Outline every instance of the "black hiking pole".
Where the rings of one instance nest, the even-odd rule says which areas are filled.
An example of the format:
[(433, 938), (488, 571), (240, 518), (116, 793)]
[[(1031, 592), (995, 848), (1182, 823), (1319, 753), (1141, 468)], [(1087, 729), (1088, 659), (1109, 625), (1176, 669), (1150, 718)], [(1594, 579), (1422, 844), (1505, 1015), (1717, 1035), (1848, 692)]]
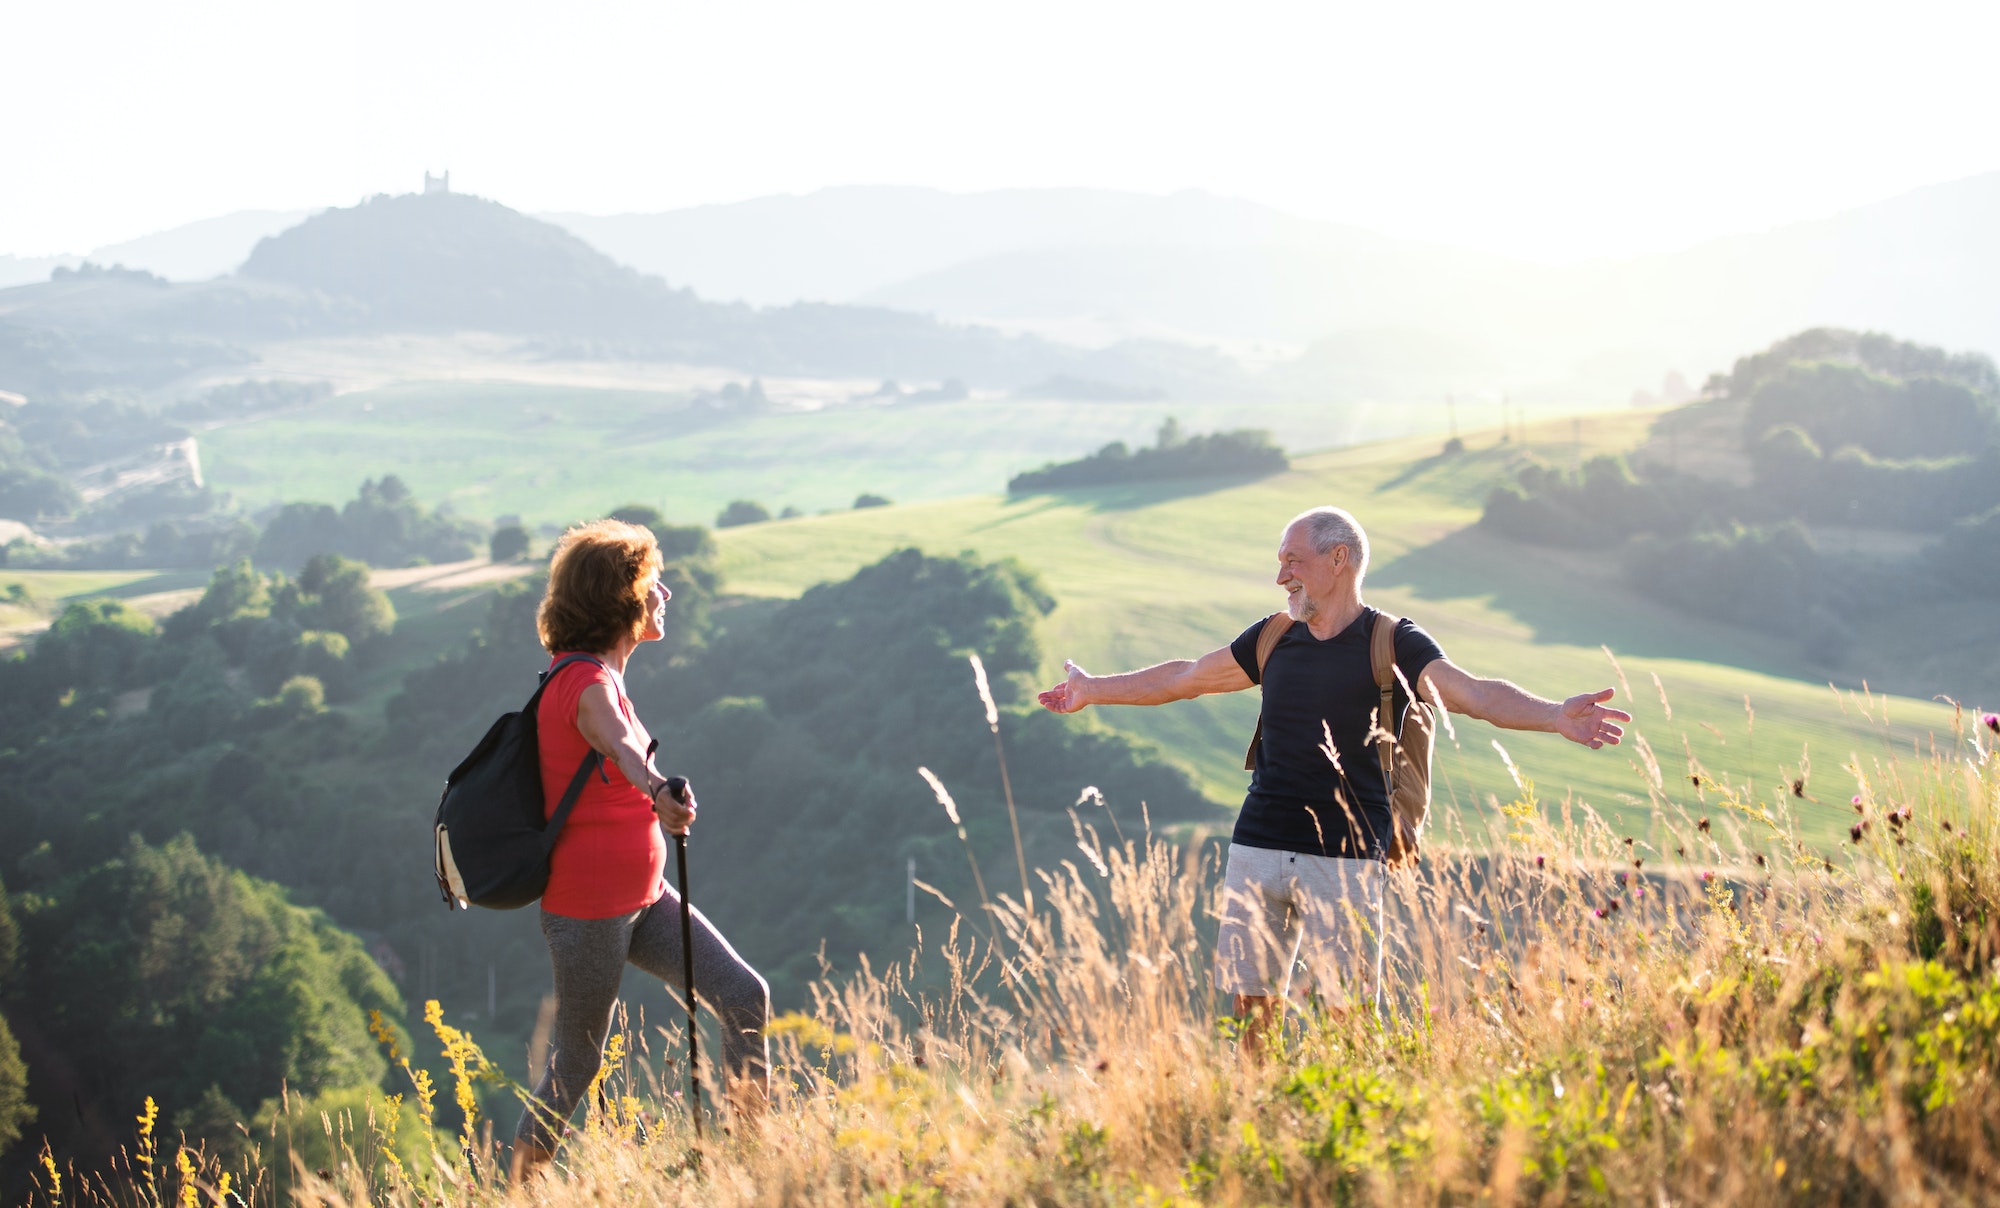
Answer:
[[(684, 833), (674, 833), (679, 885), (681, 929), (683, 945), (684, 988), (688, 1019), (688, 1065), (690, 1088), (689, 1108), (697, 1143), (701, 1137), (701, 1113), (698, 1062), (698, 1029), (693, 981), (692, 929), (690, 900), (688, 895), (687, 838)], [(664, 787), (676, 802), (686, 805), (688, 782), (684, 777), (669, 777)]]

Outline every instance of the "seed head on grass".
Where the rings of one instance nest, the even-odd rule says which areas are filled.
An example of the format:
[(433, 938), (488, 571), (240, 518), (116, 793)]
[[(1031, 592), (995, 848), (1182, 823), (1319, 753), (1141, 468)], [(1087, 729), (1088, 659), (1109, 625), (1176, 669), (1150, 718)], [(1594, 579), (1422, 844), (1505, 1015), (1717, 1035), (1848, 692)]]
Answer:
[(921, 766), (917, 769), (919, 774), (931, 788), (938, 801), (944, 808), (950, 822), (956, 827), (961, 827), (960, 838), (964, 837), (960, 816), (954, 800), (939, 778), (926, 767)]

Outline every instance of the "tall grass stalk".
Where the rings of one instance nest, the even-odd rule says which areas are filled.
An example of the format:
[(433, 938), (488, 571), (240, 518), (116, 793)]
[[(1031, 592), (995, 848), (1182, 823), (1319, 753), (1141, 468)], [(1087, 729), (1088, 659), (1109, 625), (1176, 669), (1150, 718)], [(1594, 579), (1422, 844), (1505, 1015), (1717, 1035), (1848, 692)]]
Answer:
[(999, 730), (999, 714), (982, 660), (976, 652), (969, 655), (969, 661), (974, 675), (975, 687), (983, 705), (986, 721), (993, 739), (1004, 798), (1007, 805), (1022, 893), (1022, 903), (1029, 914), (1033, 913), (1033, 894), (1025, 858), (1018, 815)]

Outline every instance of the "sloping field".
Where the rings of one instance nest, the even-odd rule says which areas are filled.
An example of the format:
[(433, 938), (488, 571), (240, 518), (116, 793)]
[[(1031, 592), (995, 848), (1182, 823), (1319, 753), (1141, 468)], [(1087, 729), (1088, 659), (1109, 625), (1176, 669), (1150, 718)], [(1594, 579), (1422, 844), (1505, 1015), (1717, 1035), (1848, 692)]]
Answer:
[[(1360, 432), (1402, 432), (1438, 422), (1432, 414), (1397, 416), (1369, 406), (1306, 403), (1251, 406), (1148, 402), (1093, 403), (979, 399), (931, 404), (850, 402), (817, 410), (740, 415), (691, 409), (686, 392), (489, 382), (413, 382), (346, 393), (303, 407), (203, 431), (198, 436), (207, 480), (252, 505), (303, 500), (338, 503), (352, 497), (364, 478), (399, 474), (421, 500), (481, 517), (515, 513), (533, 524), (565, 524), (629, 502), (653, 505), (678, 522), (709, 523), (729, 500), (750, 497), (776, 513), (788, 505), (808, 513), (847, 508), (865, 491), (905, 502), (1002, 489), (1012, 473), (1091, 452), (1109, 441), (1149, 444), (1162, 419), (1173, 414), (1188, 432), (1265, 426), (1287, 447), (1319, 447), (1361, 439)], [(867, 393), (874, 384), (844, 383), (850, 393)]]
[[(1657, 760), (1665, 799), (1699, 812), (1715, 812), (1714, 778), (1726, 776), (1766, 797), (1804, 775), (1802, 815), (1820, 843), (1844, 840), (1854, 777), (1840, 768), (1851, 756), (1884, 757), (1927, 735), (1950, 739), (1950, 710), (1914, 699), (1838, 695), (1780, 644), (1658, 606), (1626, 589), (1616, 567), (1583, 555), (1514, 545), (1473, 529), (1486, 488), (1524, 449), (1476, 434), (1467, 453), (1444, 459), (1431, 438), (1344, 449), (1296, 459), (1292, 473), (1249, 485), (1203, 490), (1197, 485), (1079, 492), (1015, 500), (986, 496), (757, 525), (718, 533), (730, 590), (787, 597), (904, 546), (1017, 558), (1040, 573), (1060, 604), (1044, 625), (1045, 677), (1053, 682), (1066, 655), (1095, 671), (1122, 670), (1214, 649), (1282, 603), (1272, 580), (1278, 531), (1294, 513), (1318, 503), (1337, 503), (1357, 512), (1374, 544), (1367, 599), (1418, 619), (1459, 664), (1553, 697), (1613, 684)], [(1573, 795), (1643, 841), (1650, 830), (1646, 760), (1638, 743), (1592, 752), (1547, 735), (1507, 734), (1462, 718), (1438, 757), (1437, 796), (1467, 806), (1514, 799), (1518, 791), (1492, 741), (1498, 738), (1547, 804)], [(1240, 758), (1258, 706), (1254, 692), (1157, 708), (1099, 710), (1100, 721), (1151, 739), (1192, 772), (1217, 802), (1236, 803), (1246, 780)], [(1556, 463), (1640, 442), (1651, 414), (1621, 413), (1530, 429), (1528, 451)], [(1482, 829), (1494, 813), (1468, 809), (1464, 825)], [(1704, 776), (1700, 792), (1689, 780), (1691, 760)]]

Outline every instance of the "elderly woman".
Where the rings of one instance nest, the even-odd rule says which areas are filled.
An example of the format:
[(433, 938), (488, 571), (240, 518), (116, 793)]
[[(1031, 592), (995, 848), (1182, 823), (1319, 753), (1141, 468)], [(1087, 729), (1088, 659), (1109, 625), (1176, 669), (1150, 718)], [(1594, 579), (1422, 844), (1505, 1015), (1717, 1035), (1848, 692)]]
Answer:
[[(546, 1164), (575, 1107), (599, 1070), (624, 965), (628, 962), (673, 985), (683, 968), (679, 897), (664, 878), (667, 846), (662, 828), (685, 835), (697, 812), (692, 793), (678, 803), (651, 759), (652, 741), (624, 689), (623, 671), (637, 646), (662, 638), (669, 591), (661, 581), (662, 558), (653, 534), (645, 528), (608, 520), (571, 528), (552, 556), (547, 591), (538, 613), (538, 633), (553, 662), (568, 654), (588, 654), (557, 671), (541, 695), (538, 718), (545, 807), (552, 815), (568, 783), (592, 749), (603, 755), (602, 774), (590, 777), (554, 848), (540, 919), (553, 961), (556, 1004), (551, 1060), (518, 1125), (511, 1171), (517, 1180)], [(693, 914), (694, 987), (720, 1021), (724, 1065), (739, 1106), (761, 1106), (767, 1087), (768, 986), (698, 911)]]

